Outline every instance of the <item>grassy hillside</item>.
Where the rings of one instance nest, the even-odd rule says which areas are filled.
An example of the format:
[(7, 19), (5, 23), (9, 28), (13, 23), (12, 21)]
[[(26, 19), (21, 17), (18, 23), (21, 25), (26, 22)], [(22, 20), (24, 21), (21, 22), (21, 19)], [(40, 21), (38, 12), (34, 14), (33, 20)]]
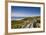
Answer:
[[(11, 28), (14, 29), (23, 28), (21, 27), (25, 28), (23, 26), (28, 23), (28, 24), (32, 22), (33, 22), (34, 18), (35, 20), (39, 20), (39, 21), (36, 22), (39, 23), (40, 23), (40, 17), (41, 16), (35, 16), (33, 17), (25, 17), (24, 19), (20, 20), (12, 20), (11, 23)], [(27, 20), (28, 20), (28, 21), (27, 22)]]

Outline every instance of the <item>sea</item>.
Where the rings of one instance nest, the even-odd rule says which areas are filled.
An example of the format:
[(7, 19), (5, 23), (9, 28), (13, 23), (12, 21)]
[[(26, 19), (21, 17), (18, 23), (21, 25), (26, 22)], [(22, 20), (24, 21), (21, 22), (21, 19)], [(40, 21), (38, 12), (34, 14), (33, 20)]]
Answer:
[(11, 20), (20, 20), (24, 19), (24, 17), (11, 17)]

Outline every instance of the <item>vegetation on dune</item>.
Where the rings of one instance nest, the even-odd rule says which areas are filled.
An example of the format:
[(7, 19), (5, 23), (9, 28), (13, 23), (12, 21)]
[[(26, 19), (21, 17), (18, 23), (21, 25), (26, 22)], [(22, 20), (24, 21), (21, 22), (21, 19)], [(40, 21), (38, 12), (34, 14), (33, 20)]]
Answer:
[[(26, 20), (33, 21), (34, 19), (39, 20), (36, 22), (40, 23), (40, 16), (36, 16), (32, 17), (24, 17), (24, 19), (20, 20), (16, 21), (18, 20), (12, 20), (11, 23), (11, 28), (14, 29), (22, 28), (23, 25), (25, 25), (24, 21), (28, 21)], [(35, 25), (35, 24), (34, 23), (34, 25)]]

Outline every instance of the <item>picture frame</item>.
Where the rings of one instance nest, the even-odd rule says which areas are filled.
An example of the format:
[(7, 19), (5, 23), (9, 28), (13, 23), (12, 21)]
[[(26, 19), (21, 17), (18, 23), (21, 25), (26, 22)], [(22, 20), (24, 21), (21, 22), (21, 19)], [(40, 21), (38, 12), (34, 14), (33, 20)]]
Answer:
[[(45, 4), (44, 3), (40, 3), (40, 2), (20, 2), (20, 1), (10, 1), (10, 2), (6, 2), (6, 5), (5, 5), (6, 7), (5, 7), (5, 25), (6, 27), (5, 27), (5, 31), (7, 35), (9, 32), (10, 34), (19, 34), (19, 33), (36, 33), (36, 32), (44, 32), (45, 31), (45, 26), (44, 25), (45, 25)], [(13, 9), (15, 9), (15, 6), (20, 6), (19, 8), (21, 8), (22, 7), (22, 10), (24, 7), (25, 9), (31, 8), (31, 7), (36, 7), (36, 10), (39, 7), (40, 12), (39, 12), (41, 14), (40, 17), (42, 19), (40, 20), (42, 24), (41, 24), (41, 28), (37, 28), (37, 29), (33, 28), (32, 29), (31, 28), (27, 28), (26, 29), (24, 28), (24, 29), (22, 28), (22, 29), (17, 29), (15, 30), (14, 28), (11, 29), (11, 25), (10, 24), (11, 24), (11, 6), (13, 6)], [(23, 6), (25, 6), (23, 7)], [(17, 7), (16, 8), (17, 8)], [(12, 12), (13, 13), (13, 12)], [(35, 13), (36, 14), (36, 13)], [(42, 13), (42, 14), (41, 13)], [(18, 15), (17, 15), (18, 16)], [(22, 15), (21, 15), (22, 16)], [(29, 16), (29, 15), (28, 15)], [(10, 20), (9, 20), (10, 19)], [(26, 30), (27, 29), (27, 30)]]

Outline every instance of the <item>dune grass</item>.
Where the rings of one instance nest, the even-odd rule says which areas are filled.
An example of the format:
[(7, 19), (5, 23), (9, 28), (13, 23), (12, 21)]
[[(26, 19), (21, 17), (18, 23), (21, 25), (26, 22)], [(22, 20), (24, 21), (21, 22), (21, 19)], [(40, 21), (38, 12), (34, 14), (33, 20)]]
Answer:
[(14, 29), (22, 28), (23, 25), (25, 25), (24, 21), (31, 20), (29, 21), (33, 21), (34, 18), (37, 20), (39, 17), (39, 19), (38, 23), (40, 20), (40, 16), (36, 16), (36, 17), (25, 17), (24, 19), (20, 20), (16, 21), (18, 20), (12, 20), (11, 23), (11, 28)]

